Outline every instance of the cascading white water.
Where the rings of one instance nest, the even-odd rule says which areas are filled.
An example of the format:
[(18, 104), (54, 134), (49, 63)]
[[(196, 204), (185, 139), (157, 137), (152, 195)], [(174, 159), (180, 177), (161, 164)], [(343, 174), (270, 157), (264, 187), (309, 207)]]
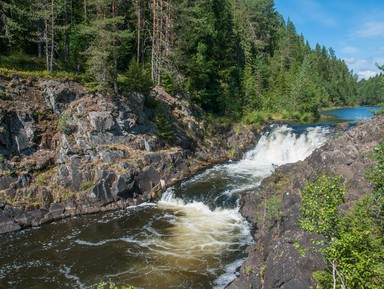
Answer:
[[(262, 179), (270, 175), (277, 166), (305, 159), (315, 149), (325, 143), (329, 130), (324, 127), (310, 127), (300, 134), (295, 133), (293, 129), (287, 126), (279, 126), (273, 128), (262, 136), (254, 149), (245, 154), (241, 161), (216, 166), (196, 176), (185, 182), (178, 188), (170, 188), (164, 194), (158, 205), (163, 208), (179, 210), (182, 214), (175, 222), (172, 232), (175, 244), (180, 244), (186, 256), (195, 255), (199, 256), (221, 254), (230, 248), (234, 243), (245, 244), (250, 241), (249, 237), (248, 224), (240, 215), (237, 204), (238, 198), (237, 193), (257, 187)], [(226, 270), (232, 270), (221, 275), (215, 282), (216, 288), (221, 288), (235, 277), (235, 266), (228, 265)], [(231, 264), (238, 264), (239, 259)], [(227, 207), (230, 202), (232, 206)]]

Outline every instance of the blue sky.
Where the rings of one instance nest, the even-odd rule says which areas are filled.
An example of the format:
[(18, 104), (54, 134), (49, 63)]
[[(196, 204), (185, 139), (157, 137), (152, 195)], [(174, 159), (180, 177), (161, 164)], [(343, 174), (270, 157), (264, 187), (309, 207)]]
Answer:
[(374, 63), (384, 64), (384, 0), (275, 0), (275, 5), (278, 12), (283, 15), (285, 20), (289, 17), (294, 24), (298, 33), (302, 33), (307, 41), (308, 40), (313, 48), (317, 43), (328, 48), (331, 47), (335, 50), (337, 57), (344, 59), (347, 65), (361, 78), (368, 78), (378, 73), (379, 71)]

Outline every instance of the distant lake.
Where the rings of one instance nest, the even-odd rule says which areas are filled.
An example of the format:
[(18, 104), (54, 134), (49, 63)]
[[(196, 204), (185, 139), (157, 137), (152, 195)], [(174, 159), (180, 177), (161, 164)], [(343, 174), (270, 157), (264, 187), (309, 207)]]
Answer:
[(374, 107), (362, 106), (364, 107), (348, 108), (339, 109), (328, 111), (322, 112), (320, 122), (334, 123), (343, 122), (355, 123), (369, 119), (374, 116), (374, 111), (380, 110), (380, 107)]

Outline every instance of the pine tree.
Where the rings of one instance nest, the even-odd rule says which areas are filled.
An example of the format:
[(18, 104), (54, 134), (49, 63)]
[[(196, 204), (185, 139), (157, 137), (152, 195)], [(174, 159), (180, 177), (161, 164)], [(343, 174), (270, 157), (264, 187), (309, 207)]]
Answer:
[(90, 39), (88, 48), (85, 52), (87, 59), (88, 71), (94, 78), (97, 82), (99, 88), (104, 89), (108, 88), (112, 86), (115, 92), (118, 93), (117, 78), (117, 69), (119, 54), (119, 47), (122, 41), (128, 38), (132, 35), (128, 30), (124, 28), (124, 16), (119, 15), (118, 6), (118, 2), (114, 0), (104, 0), (87, 3), (92, 7), (87, 7), (88, 11), (90, 8), (95, 9), (96, 12), (93, 18), (89, 20), (89, 25), (83, 26), (82, 33), (87, 35)]

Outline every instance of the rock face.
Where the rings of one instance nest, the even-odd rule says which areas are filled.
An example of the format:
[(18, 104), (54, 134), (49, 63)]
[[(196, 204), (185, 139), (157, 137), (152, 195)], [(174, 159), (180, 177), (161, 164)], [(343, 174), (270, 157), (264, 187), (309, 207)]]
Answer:
[[(232, 158), (238, 158), (256, 140), (256, 131), (240, 126), (234, 127), (217, 125), (213, 127), (207, 125), (199, 108), (192, 105), (190, 101), (173, 97), (160, 88), (154, 89), (150, 95), (146, 96), (136, 93), (125, 95), (105, 95), (98, 93), (89, 93), (80, 85), (73, 81), (52, 81), (27, 80), (16, 76), (9, 78), (0, 76), (0, 86), (5, 88), (5, 93), (10, 96), (5, 100), (0, 99), (0, 220), (0, 233), (37, 225), (54, 220), (81, 214), (112, 210), (156, 199), (166, 187), (210, 164)], [(172, 138), (163, 138), (161, 132), (164, 128), (156, 122), (158, 114), (169, 124)]]
[[(384, 116), (378, 116), (348, 131), (338, 138), (331, 140), (322, 147), (316, 150), (306, 160), (293, 164), (288, 164), (277, 169), (273, 175), (262, 182), (259, 190), (246, 193), (241, 200), (241, 212), (253, 225), (252, 234), (256, 243), (248, 247), (249, 255), (240, 270), (240, 276), (227, 287), (231, 289), (250, 288), (262, 289), (279, 288), (286, 289), (317, 288), (311, 273), (318, 270), (324, 269), (325, 264), (320, 256), (310, 251), (301, 252), (294, 246), (298, 244), (304, 248), (311, 247), (311, 238), (321, 238), (302, 231), (298, 225), (299, 207), (301, 201), (300, 192), (307, 180), (313, 180), (321, 174), (333, 174), (340, 175), (348, 188), (348, 194), (345, 196), (347, 203), (343, 205), (346, 209), (349, 202), (371, 192), (370, 184), (365, 178), (365, 173), (368, 168), (374, 165), (374, 160), (366, 156), (380, 143), (384, 141)], [(280, 201), (278, 212), (273, 214), (264, 214), (266, 208), (272, 199)]]

